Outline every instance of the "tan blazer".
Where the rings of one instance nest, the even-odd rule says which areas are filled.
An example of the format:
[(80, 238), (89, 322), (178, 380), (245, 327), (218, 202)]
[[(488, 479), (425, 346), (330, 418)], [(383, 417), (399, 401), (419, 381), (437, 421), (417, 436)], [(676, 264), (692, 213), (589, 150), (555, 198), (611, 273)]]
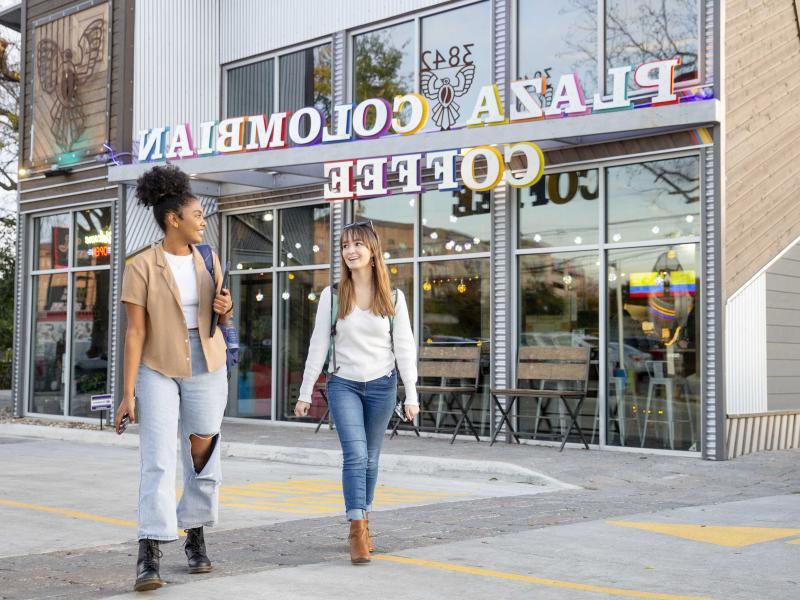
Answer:
[[(135, 257), (125, 268), (123, 279), (121, 301), (146, 307), (146, 334), (141, 362), (150, 368), (168, 377), (185, 378), (192, 376), (189, 338), (179, 290), (164, 253), (163, 246), (159, 242)], [(226, 364), (226, 345), (221, 331), (216, 329), (212, 338), (210, 334), (213, 301), (222, 284), (222, 274), (219, 260), (214, 252), (213, 257), (216, 282), (213, 281), (198, 250), (192, 247), (199, 296), (198, 317), (198, 330), (208, 370), (213, 372)]]

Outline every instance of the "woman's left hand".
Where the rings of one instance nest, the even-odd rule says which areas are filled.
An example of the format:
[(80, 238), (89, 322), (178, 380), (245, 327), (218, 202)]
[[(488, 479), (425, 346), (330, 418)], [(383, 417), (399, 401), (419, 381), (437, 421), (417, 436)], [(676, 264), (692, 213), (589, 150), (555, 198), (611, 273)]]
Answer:
[(216, 296), (213, 303), (213, 311), (220, 315), (224, 315), (231, 311), (233, 304), (229, 289), (223, 289)]
[(405, 416), (408, 421), (412, 421), (416, 417), (419, 412), (419, 405), (405, 404), (404, 407)]

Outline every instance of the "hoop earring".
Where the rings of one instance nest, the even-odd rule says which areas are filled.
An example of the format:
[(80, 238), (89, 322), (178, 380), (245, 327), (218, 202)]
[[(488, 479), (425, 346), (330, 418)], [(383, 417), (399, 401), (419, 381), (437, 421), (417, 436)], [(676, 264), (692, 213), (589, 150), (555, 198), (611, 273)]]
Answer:
[(375, 262), (374, 258), (372, 259), (371, 260), (371, 266), (373, 269), (376, 265), (375, 266)]

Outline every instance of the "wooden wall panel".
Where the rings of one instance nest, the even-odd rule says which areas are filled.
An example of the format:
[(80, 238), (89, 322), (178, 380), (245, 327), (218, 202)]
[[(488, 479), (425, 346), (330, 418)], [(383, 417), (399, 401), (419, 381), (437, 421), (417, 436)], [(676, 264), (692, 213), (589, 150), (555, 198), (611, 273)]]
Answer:
[(800, 211), (796, 205), (797, 165), (800, 158), (800, 103), (795, 102), (800, 93), (800, 39), (793, 0), (772, 0), (768, 3), (749, 0), (733, 0), (726, 3), (726, 113), (725, 260), (726, 298), (733, 294), (800, 234)]

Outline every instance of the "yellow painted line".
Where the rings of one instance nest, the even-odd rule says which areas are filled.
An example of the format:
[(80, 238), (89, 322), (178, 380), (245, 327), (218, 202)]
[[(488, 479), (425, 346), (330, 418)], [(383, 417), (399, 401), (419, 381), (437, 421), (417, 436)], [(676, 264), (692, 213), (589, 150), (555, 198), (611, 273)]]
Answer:
[(607, 521), (609, 524), (621, 527), (632, 528), (680, 538), (727, 547), (738, 548), (800, 535), (800, 529), (780, 528), (768, 528), (733, 526), (721, 526), (690, 524), (680, 524), (645, 522)]
[(441, 562), (423, 560), (393, 555), (373, 555), (372, 559), (402, 564), (412, 565), (427, 568), (505, 580), (532, 584), (555, 588), (621, 596), (657, 600), (711, 600), (707, 597), (697, 596), (677, 595), (628, 589), (607, 587), (518, 574)]
[[(19, 508), (60, 515), (77, 519), (103, 523), (126, 527), (138, 527), (135, 521), (126, 520), (67, 509), (35, 504), (0, 498), (0, 506), (6, 506), (14, 508)], [(186, 535), (182, 529), (177, 532), (182, 537)]]
[(800, 539), (796, 539), (798, 540), (795, 540), (787, 542), (787, 544), (798, 545), (800, 545)]

